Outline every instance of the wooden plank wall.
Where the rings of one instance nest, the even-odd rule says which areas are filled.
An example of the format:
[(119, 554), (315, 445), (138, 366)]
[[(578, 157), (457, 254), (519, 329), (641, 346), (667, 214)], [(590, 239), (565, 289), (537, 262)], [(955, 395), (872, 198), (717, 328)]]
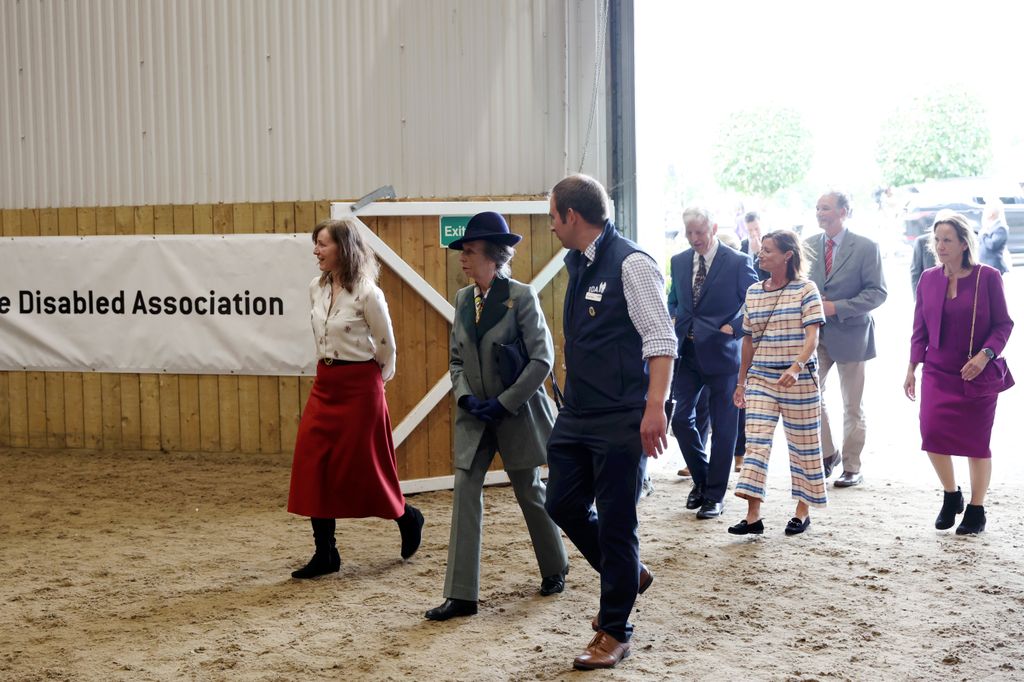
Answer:
[[(131, 374), (58, 372), (0, 372), (0, 447), (20, 448), (192, 452), (291, 453), (312, 378), (265, 376)], [(317, 221), (329, 216), (330, 201), (276, 203), (2, 210), (2, 236), (257, 233), (310, 231)], [(386, 390), (393, 423), (397, 425), (425, 393), (447, 371), (448, 323), (386, 266), (379, 280), (390, 308), (398, 346), (398, 371)], [(456, 252), (439, 247), (437, 217), (367, 217), (364, 222), (451, 302), (464, 283)], [(446, 397), (398, 449), (399, 474), (405, 480), (451, 474), (452, 404)], [(560, 248), (543, 216), (506, 216), (513, 231), (525, 236), (512, 263), (513, 277), (528, 283)], [(558, 372), (561, 379), (562, 305), (567, 280), (564, 271), (539, 293), (542, 305), (555, 338)]]

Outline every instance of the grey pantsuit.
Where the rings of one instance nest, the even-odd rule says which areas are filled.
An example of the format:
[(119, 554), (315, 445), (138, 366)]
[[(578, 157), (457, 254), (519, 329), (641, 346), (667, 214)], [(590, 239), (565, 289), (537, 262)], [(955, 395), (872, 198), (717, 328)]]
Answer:
[[(474, 601), (478, 601), (483, 515), (483, 484), (485, 475), (494, 456), (496, 443), (491, 429), (487, 429), (469, 469), (456, 468), (451, 529), (444, 592), (444, 597)], [(507, 472), (530, 534), (541, 576), (557, 574), (565, 568), (568, 560), (560, 532), (545, 510), (545, 484), (541, 481), (539, 467), (511, 470)]]
[[(540, 479), (539, 467), (546, 463), (546, 443), (555, 419), (543, 386), (554, 360), (553, 343), (535, 292), (528, 285), (498, 277), (490, 288), (478, 324), (475, 314), (472, 285), (457, 292), (456, 313), (450, 340), (450, 368), (455, 402), (470, 395), (482, 400), (496, 397), (509, 414), (489, 425), (456, 406), (454, 437), (454, 485), (452, 519), (444, 597), (474, 601), (478, 600), (483, 513), (483, 479), (498, 450), (527, 524), (542, 577), (556, 574), (567, 568), (568, 558), (559, 530), (544, 510), (546, 488)], [(509, 387), (502, 386), (494, 346), (513, 342), (520, 337), (530, 360), (517, 380)]]

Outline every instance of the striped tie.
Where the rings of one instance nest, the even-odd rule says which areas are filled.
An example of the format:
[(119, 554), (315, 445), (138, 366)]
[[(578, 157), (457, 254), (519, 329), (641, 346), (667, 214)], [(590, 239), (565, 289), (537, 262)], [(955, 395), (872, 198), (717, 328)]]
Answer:
[(825, 266), (825, 273), (826, 277), (830, 274), (833, 263), (833, 258), (834, 242), (831, 238), (826, 241), (824, 268)]

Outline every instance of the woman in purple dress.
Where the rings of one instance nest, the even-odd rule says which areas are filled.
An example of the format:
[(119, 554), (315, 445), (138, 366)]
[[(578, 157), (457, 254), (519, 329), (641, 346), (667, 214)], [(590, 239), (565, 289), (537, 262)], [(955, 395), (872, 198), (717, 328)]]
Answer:
[[(965, 382), (973, 381), (1004, 349), (1013, 325), (1008, 313), (1000, 274), (993, 268), (977, 263), (974, 235), (966, 219), (957, 213), (940, 213), (933, 227), (934, 245), (939, 265), (924, 272), (918, 285), (909, 367), (904, 385), (905, 394), (913, 401), (916, 397), (916, 366), (922, 362), (920, 422), (923, 449), (927, 452), (945, 492), (942, 507), (934, 525), (939, 529), (948, 529), (955, 523), (956, 515), (965, 509), (963, 496), (956, 484), (951, 455), (968, 457), (971, 483), (971, 499), (956, 534), (974, 534), (984, 530), (986, 522), (984, 503), (991, 475), (990, 441), (998, 394), (970, 397), (965, 394)], [(971, 355), (973, 321), (973, 351)]]

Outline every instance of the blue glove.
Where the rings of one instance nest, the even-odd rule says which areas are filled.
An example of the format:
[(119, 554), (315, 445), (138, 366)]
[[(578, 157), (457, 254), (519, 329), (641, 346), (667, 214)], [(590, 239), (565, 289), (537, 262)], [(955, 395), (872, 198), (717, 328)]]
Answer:
[(489, 423), (501, 419), (509, 414), (496, 398), (492, 398), (485, 401), (477, 401), (479, 404), (476, 409), (470, 409), (470, 413), (485, 423)]
[(463, 395), (458, 401), (458, 406), (467, 411), (472, 413), (473, 411), (481, 408), (484, 402), (473, 395)]

